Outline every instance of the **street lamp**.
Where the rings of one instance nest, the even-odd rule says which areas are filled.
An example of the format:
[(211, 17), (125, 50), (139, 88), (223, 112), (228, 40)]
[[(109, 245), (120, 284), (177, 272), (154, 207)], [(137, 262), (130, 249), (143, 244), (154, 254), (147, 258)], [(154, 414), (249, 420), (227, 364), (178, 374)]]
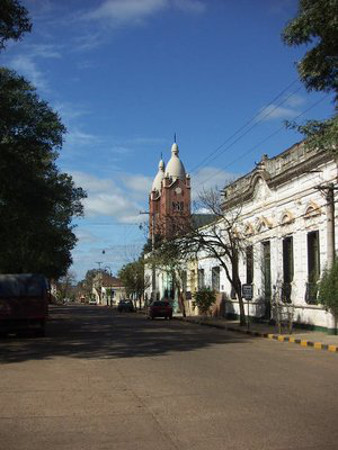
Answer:
[[(152, 219), (151, 228), (151, 247), (152, 255), (154, 255), (155, 245), (155, 221), (156, 215), (155, 217), (155, 212), (145, 211), (140, 211), (139, 214), (144, 214), (151, 215)], [(152, 300), (156, 300), (156, 273), (154, 261), (152, 263), (152, 289), (151, 296)]]

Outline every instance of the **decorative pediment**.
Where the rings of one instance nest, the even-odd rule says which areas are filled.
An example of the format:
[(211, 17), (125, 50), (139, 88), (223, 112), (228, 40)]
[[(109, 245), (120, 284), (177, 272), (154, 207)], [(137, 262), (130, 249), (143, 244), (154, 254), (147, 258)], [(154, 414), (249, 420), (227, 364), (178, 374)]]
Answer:
[(304, 217), (305, 219), (309, 219), (321, 215), (321, 209), (319, 205), (313, 201), (310, 201), (307, 206), (305, 210)]
[(280, 220), (280, 225), (288, 225), (294, 222), (295, 220), (293, 213), (291, 211), (285, 210), (282, 214)]
[(262, 232), (273, 227), (273, 223), (270, 220), (263, 216), (261, 216), (261, 217), (257, 219), (256, 225), (256, 229), (258, 232)]
[(270, 190), (267, 184), (268, 175), (265, 175), (265, 173), (256, 173), (252, 178), (250, 185), (251, 185), (252, 193), (253, 198), (259, 201), (260, 200), (264, 200), (270, 196), (271, 195)]

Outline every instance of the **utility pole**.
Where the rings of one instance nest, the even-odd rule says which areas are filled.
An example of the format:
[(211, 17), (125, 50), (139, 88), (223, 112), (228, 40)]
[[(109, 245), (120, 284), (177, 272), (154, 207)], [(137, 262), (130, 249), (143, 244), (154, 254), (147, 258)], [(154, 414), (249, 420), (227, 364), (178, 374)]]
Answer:
[(98, 264), (99, 267), (98, 272), (98, 283), (99, 281), (98, 290), (99, 304), (101, 304), (101, 297), (102, 283), (102, 279), (101, 264), (104, 262), (99, 261), (95, 263)]
[[(155, 246), (155, 225), (156, 227), (155, 220), (155, 212), (145, 211), (140, 211), (140, 214), (146, 214), (151, 215), (152, 219), (151, 226), (151, 240), (152, 256), (154, 256)], [(155, 264), (156, 263), (152, 262), (152, 289), (151, 296), (152, 300), (156, 300), (156, 273)]]
[(338, 187), (334, 187), (334, 183), (329, 183), (326, 185), (320, 185), (315, 188), (320, 191), (324, 194), (327, 204), (327, 269), (331, 268), (335, 259), (335, 210), (334, 191), (338, 189)]

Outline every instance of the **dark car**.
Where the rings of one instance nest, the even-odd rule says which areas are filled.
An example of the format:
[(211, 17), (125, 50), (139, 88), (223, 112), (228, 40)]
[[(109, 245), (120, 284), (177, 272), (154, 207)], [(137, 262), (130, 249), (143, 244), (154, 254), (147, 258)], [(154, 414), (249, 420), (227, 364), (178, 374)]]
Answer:
[(135, 310), (135, 308), (133, 302), (130, 300), (120, 300), (117, 308), (119, 312), (134, 312)]
[(163, 317), (167, 319), (172, 319), (172, 316), (173, 312), (172, 307), (168, 301), (154, 301), (149, 307), (148, 316), (152, 319), (156, 318), (157, 317)]

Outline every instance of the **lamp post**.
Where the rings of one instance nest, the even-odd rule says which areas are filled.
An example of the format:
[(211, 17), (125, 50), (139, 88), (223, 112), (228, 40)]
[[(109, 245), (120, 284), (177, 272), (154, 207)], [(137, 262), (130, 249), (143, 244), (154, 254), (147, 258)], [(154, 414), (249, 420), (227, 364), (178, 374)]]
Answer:
[(102, 276), (101, 267), (102, 261), (99, 261), (95, 263), (98, 264), (99, 267), (98, 272), (98, 286), (97, 293), (98, 291), (99, 304), (101, 304), (101, 299), (102, 281)]
[[(114, 292), (112, 287), (110, 287), (108, 293), (106, 289), (107, 302), (107, 306), (113, 306), (113, 297)], [(111, 267), (107, 265), (107, 266), (104, 267), (104, 271), (111, 277), (113, 276), (112, 273)], [(108, 303), (109, 301), (109, 305)]]
[[(152, 219), (151, 228), (151, 249), (152, 255), (154, 255), (155, 245), (155, 225), (156, 227), (155, 220), (155, 214), (154, 212), (146, 211), (140, 211), (140, 214), (144, 214), (151, 215)], [(156, 275), (155, 264), (156, 263), (152, 262), (152, 289), (151, 296), (152, 300), (156, 300)]]

